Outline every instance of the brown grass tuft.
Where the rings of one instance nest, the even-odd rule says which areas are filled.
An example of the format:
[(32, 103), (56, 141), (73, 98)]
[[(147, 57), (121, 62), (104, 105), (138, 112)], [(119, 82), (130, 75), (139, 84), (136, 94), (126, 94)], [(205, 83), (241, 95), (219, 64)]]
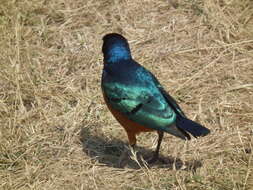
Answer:
[[(252, 189), (253, 185), (252, 165), (253, 105), (253, 5), (251, 0), (232, 1), (222, 0), (141, 1), (79, 0), (70, 1), (64, 0), (50, 1), (32, 0), (28, 1), (22, 0), (16, 1), (0, 0), (0, 125), (0, 189), (116, 189), (241, 189)], [(129, 39), (133, 55), (137, 61), (152, 71), (166, 88), (179, 102), (189, 117), (198, 121), (212, 130), (212, 135), (185, 143), (167, 134), (162, 145), (161, 155), (171, 162), (167, 165), (157, 164), (148, 169), (134, 161), (129, 161), (128, 167), (121, 169), (116, 167), (117, 160), (127, 142), (125, 132), (113, 118), (103, 103), (100, 88), (100, 81), (102, 65), (101, 37), (108, 32), (120, 32)], [(144, 134), (138, 137), (140, 147), (139, 151), (144, 155), (150, 155), (156, 138), (156, 134)]]

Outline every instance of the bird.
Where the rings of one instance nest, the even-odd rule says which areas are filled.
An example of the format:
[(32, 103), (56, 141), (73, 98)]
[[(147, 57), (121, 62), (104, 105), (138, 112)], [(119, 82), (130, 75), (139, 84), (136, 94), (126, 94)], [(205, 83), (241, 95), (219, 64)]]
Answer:
[[(151, 164), (155, 162), (159, 159), (159, 152), (164, 133), (168, 133), (181, 139), (186, 140), (190, 140), (192, 136), (196, 138), (198, 137), (205, 136), (210, 133), (209, 129), (196, 122), (189, 119), (187, 117), (176, 101), (163, 87), (158, 80), (149, 70), (142, 66), (132, 58), (130, 47), (127, 39), (119, 33), (109, 33), (103, 36), (102, 54), (103, 52), (103, 67), (101, 83), (101, 87), (104, 100), (109, 110), (116, 119), (124, 128), (127, 134), (130, 147), (134, 149), (137, 143), (136, 136), (143, 132), (151, 132), (156, 131), (158, 135), (158, 140), (157, 145), (152, 157), (148, 160), (148, 164)], [(121, 159), (118, 164), (121, 165), (124, 159)]]

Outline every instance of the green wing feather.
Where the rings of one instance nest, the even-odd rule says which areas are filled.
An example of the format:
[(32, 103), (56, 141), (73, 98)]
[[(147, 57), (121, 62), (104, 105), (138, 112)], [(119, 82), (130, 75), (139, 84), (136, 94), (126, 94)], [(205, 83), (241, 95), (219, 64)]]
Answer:
[(116, 82), (111, 82), (107, 83), (103, 83), (102, 86), (104, 92), (110, 104), (113, 108), (126, 115), (130, 119), (135, 122), (153, 129), (166, 131), (168, 126), (175, 122), (176, 114), (173, 110), (168, 104), (163, 96), (155, 84), (147, 85), (149, 86), (137, 85), (127, 85), (122, 83)]

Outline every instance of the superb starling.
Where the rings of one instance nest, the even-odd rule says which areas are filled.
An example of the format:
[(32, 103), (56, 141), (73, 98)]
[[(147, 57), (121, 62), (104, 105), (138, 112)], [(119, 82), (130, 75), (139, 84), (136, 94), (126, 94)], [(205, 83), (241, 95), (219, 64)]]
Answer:
[(159, 151), (162, 139), (165, 132), (185, 140), (191, 139), (191, 135), (194, 137), (206, 136), (210, 131), (210, 130), (199, 124), (187, 118), (182, 110), (177, 103), (165, 90), (154, 75), (134, 60), (132, 58), (128, 42), (122, 35), (115, 33), (111, 33), (104, 36), (102, 50), (104, 58), (104, 65), (101, 84), (104, 98), (109, 109), (118, 121), (125, 129), (127, 133), (130, 144), (133, 148), (136, 144), (136, 135), (142, 132), (157, 131), (159, 136), (157, 146), (153, 156), (147, 163), (154, 163), (159, 157)]

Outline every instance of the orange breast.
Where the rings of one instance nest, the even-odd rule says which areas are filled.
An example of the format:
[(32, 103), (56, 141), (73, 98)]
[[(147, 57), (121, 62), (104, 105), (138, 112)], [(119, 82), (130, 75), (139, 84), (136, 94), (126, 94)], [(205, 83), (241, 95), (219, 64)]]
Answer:
[(147, 132), (154, 131), (153, 129), (149, 128), (148, 128), (137, 123), (132, 121), (133, 120), (128, 119), (125, 115), (114, 109), (112, 107), (109, 103), (105, 95), (103, 94), (104, 95), (104, 99), (109, 109), (113, 115), (117, 120), (124, 128), (126, 131), (127, 132), (130, 144), (135, 144), (136, 138), (135, 140), (135, 135), (141, 132)]

